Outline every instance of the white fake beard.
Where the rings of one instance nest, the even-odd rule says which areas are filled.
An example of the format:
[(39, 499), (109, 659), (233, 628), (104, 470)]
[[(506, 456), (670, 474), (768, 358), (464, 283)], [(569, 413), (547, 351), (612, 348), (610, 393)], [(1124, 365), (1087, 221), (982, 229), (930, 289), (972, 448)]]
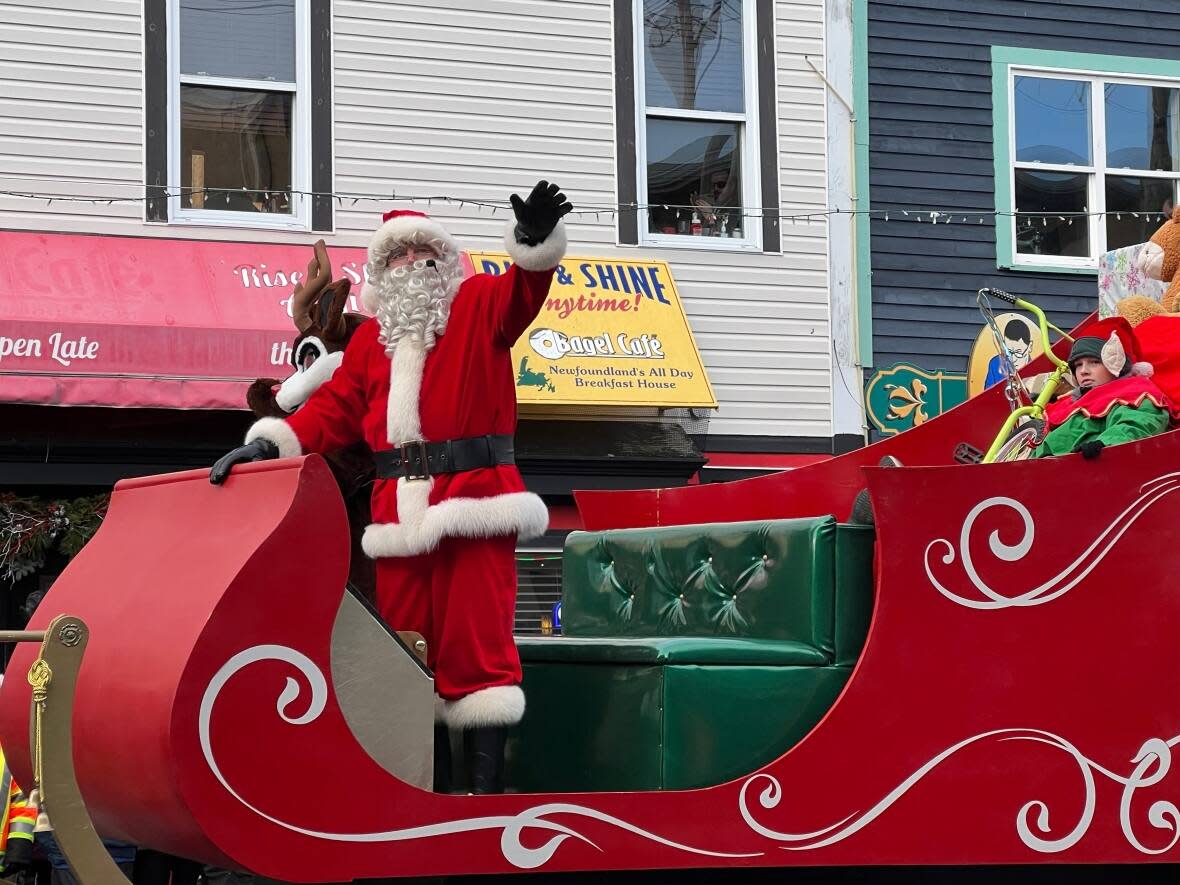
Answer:
[(383, 269), (376, 276), (370, 275), (370, 283), (377, 293), (376, 317), (381, 328), (379, 340), (391, 357), (402, 337), (420, 343), (427, 352), (434, 346), (437, 337), (445, 333), (453, 298), (462, 280), (462, 265), (457, 259), (435, 259), (434, 266), (429, 266), (424, 258), (416, 261), (411, 265)]

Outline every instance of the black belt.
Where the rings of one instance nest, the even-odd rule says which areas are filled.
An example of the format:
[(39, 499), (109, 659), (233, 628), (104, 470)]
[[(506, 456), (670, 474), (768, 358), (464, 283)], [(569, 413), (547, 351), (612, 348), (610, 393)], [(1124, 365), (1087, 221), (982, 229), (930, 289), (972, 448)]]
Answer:
[(515, 464), (513, 435), (489, 435), (436, 442), (416, 441), (404, 442), (400, 448), (374, 452), (377, 476), (384, 479), (396, 479), (404, 476), (411, 480), (428, 479), (431, 475), (462, 472), (480, 468)]

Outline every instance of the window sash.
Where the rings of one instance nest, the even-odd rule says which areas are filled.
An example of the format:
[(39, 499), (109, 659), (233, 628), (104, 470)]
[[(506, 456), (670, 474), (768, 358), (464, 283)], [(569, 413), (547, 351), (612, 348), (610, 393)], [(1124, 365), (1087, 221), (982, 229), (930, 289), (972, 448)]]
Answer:
[(1013, 169), (1026, 169), (1053, 172), (1087, 173), (1091, 174), (1104, 172), (1110, 174), (1123, 176), (1168, 179), (1180, 179), (1180, 171), (1154, 170), (1145, 170), (1132, 167), (1110, 166), (1103, 167), (1085, 166), (1020, 161), (1012, 163)]
[[(755, 0), (742, 0), (743, 70), (744, 112), (740, 114), (730, 112), (689, 110), (646, 105), (645, 58), (646, 46), (642, 0), (632, 0), (634, 58), (636, 182), (638, 243), (645, 245), (714, 250), (762, 251), (762, 217), (748, 210), (757, 206), (761, 189), (760, 166), (758, 159), (758, 95), (757, 12)], [(649, 214), (645, 207), (648, 197), (648, 187), (646, 130), (648, 117), (705, 122), (738, 122), (739, 153), (741, 164), (742, 239), (651, 233)]]
[(707, 122), (731, 122), (744, 123), (747, 117), (745, 113), (716, 112), (712, 111), (688, 111), (679, 109), (647, 106), (646, 111), (646, 116), (668, 119), (680, 119)]
[(225, 88), (244, 89), (267, 92), (297, 92), (297, 82), (276, 81), (264, 79), (226, 78), (202, 75), (182, 75), (178, 77), (181, 85), (209, 86)]
[[(1106, 85), (1125, 85), (1180, 89), (1180, 79), (1159, 76), (1111, 74), (1090, 71), (1011, 64), (1007, 68), (1008, 130), (1006, 134), (1009, 160), (1008, 187), (1011, 203), (1006, 209), (1013, 213), (1007, 232), (1013, 266), (1053, 266), (1096, 268), (1099, 257), (1107, 251), (1106, 218), (1104, 214), (1091, 214), (1086, 218), (1091, 255), (1078, 257), (1021, 253), (1017, 249), (1016, 190), (1016, 170), (1021, 169), (1087, 175), (1087, 212), (1106, 213), (1106, 176), (1180, 180), (1180, 171), (1139, 169), (1132, 167), (1108, 166), (1106, 152)], [(1091, 165), (1077, 165), (1016, 161), (1016, 108), (1015, 85), (1017, 76), (1089, 82), (1091, 95)], [(1149, 214), (1153, 210), (1141, 210)]]
[[(168, 74), (168, 223), (201, 226), (222, 226), (309, 231), (311, 222), (310, 171), (311, 110), (310, 99), (310, 0), (295, 0), (295, 82), (180, 74), (180, 15), (179, 0), (168, 0), (167, 14)], [(181, 120), (180, 93), (182, 84), (293, 93), (291, 142), (292, 146), (291, 171), (292, 190), (305, 192), (291, 194), (292, 213), (286, 214), (182, 208), (179, 190), (181, 185)]]
[[(253, 38), (258, 38), (264, 43), (255, 48), (267, 56), (280, 45), (272, 41), (278, 35), (271, 31), (270, 25), (285, 26), (287, 6), (292, 13), (291, 24), (294, 30), (300, 0), (212, 0), (213, 6), (205, 6), (192, 0), (178, 0), (175, 22), (179, 31), (184, 32), (186, 4), (194, 42), (184, 41), (177, 62), (183, 64), (185, 54), (190, 54), (189, 62), (196, 68), (204, 66), (207, 70), (193, 69), (186, 73), (200, 76), (247, 77), (251, 79), (274, 79), (287, 80), (287, 76), (275, 77), (277, 70), (289, 68), (294, 78), (296, 61), (292, 46), (287, 46), (286, 51), (267, 59), (275, 64), (269, 71), (261, 72), (268, 66), (257, 59), (251, 64), (240, 56), (249, 52), (243, 48)], [(230, 39), (236, 41), (228, 57), (211, 51), (200, 43), (230, 31)], [(240, 68), (243, 61), (259, 71), (257, 76), (211, 69), (218, 66)], [(278, 18), (266, 20), (270, 9)], [(230, 17), (220, 17), (221, 12), (230, 13)]]

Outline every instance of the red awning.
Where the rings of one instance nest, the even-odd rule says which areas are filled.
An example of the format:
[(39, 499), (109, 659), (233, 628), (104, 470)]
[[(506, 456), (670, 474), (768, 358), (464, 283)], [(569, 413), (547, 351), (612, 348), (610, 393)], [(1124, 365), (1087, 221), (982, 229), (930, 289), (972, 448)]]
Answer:
[[(0, 402), (65, 405), (245, 409), (245, 388), (257, 377), (285, 378), (290, 372), (289, 349), (295, 333), (287, 308), (294, 280), (300, 279), (312, 254), (308, 246), (0, 231)], [(359, 291), (366, 250), (359, 248), (330, 248), (334, 276), (347, 276), (354, 282), (352, 310), (360, 312)]]

